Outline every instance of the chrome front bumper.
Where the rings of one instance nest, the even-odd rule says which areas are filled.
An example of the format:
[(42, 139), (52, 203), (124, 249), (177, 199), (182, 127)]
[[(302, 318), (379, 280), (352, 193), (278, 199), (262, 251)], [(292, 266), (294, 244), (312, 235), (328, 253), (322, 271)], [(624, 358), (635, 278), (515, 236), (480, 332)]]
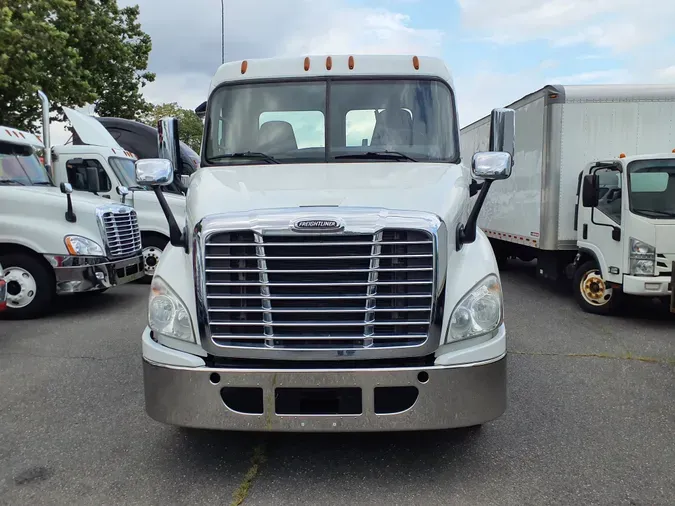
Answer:
[[(245, 369), (165, 366), (144, 359), (144, 378), (146, 410), (153, 419), (167, 424), (197, 428), (248, 431), (324, 432), (429, 430), (471, 426), (484, 423), (499, 417), (506, 410), (506, 355), (497, 360), (487, 363), (458, 366), (437, 366), (406, 368), (338, 369)], [(408, 408), (384, 414), (376, 408), (379, 399), (388, 393), (397, 396), (401, 391), (387, 387), (408, 387), (406, 391), (417, 390)], [(231, 408), (226, 404), (225, 397), (234, 398), (244, 396), (251, 409), (241, 412), (230, 399)], [(349, 395), (350, 414), (333, 414), (344, 393)], [(319, 392), (329, 398), (310, 399)], [(316, 414), (311, 412), (312, 401), (318, 408)], [(303, 407), (301, 398), (304, 394), (307, 401)], [(334, 404), (326, 409), (326, 402)]]
[(63, 294), (96, 291), (131, 282), (144, 276), (143, 257), (140, 255), (125, 259), (112, 262), (92, 257), (83, 258), (51, 255), (44, 255), (54, 269), (56, 280), (56, 294)]

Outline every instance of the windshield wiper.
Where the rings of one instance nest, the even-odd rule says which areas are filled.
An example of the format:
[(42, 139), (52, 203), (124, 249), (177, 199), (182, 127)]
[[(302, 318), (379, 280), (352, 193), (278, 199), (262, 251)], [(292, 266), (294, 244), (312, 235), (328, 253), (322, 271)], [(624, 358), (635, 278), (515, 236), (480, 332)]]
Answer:
[(662, 211), (658, 210), (644, 209), (638, 209), (634, 208), (633, 211), (637, 212), (646, 213), (650, 213), (659, 216), (671, 217), (675, 216), (675, 212)]
[(383, 150), (385, 151), (373, 151), (358, 153), (339, 155), (335, 156), (335, 159), (345, 159), (349, 158), (358, 159), (372, 159), (387, 158), (397, 160), (404, 160), (412, 162), (418, 161), (409, 156), (403, 153), (395, 151)]
[(35, 182), (31, 184), (34, 186), (55, 186), (49, 181), (38, 181), (40, 182)]
[(13, 184), (24, 186), (26, 186), (26, 184), (16, 179), (0, 179), (0, 184), (12, 185)]
[(268, 163), (272, 163), (279, 164), (280, 162), (273, 157), (264, 153), (260, 152), (254, 152), (249, 151), (243, 152), (229, 153), (212, 157), (207, 159), (209, 161), (213, 161), (225, 159), (236, 158), (241, 158), (260, 159), (265, 161)]

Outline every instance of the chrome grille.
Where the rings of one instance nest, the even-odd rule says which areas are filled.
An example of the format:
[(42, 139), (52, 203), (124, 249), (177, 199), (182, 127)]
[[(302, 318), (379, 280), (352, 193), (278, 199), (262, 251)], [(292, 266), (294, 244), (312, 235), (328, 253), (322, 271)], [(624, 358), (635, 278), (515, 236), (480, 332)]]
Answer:
[(434, 248), (432, 235), (424, 230), (385, 229), (375, 234), (304, 235), (265, 235), (250, 231), (216, 232), (206, 239), (204, 251), (207, 315), (212, 341), (219, 346), (273, 349), (346, 349), (420, 346), (427, 340), (432, 316), (434, 281)]
[(108, 255), (112, 258), (122, 258), (138, 254), (141, 249), (141, 236), (136, 213), (134, 210), (129, 211), (125, 209), (124, 211), (120, 210), (107, 210), (100, 214)]

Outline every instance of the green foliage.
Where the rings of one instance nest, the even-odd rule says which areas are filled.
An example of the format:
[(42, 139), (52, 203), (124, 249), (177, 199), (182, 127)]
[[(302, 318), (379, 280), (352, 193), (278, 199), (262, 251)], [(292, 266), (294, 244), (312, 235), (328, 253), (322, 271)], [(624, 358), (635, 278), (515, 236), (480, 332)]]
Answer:
[(142, 31), (138, 22), (139, 8), (135, 6), (120, 9), (115, 0), (13, 0), (1, 3), (0, 12), (0, 124), (34, 131), (40, 116), (40, 105), (36, 92), (40, 89), (46, 93), (54, 110), (59, 111), (62, 105), (75, 107), (94, 102), (98, 115), (135, 119), (150, 110), (150, 106), (142, 97), (141, 88), (156, 77), (146, 71), (151, 45), (150, 37)]
[(153, 106), (151, 111), (143, 117), (142, 121), (147, 124), (156, 127), (159, 119), (169, 116), (177, 118), (179, 122), (179, 138), (198, 153), (200, 152), (203, 129), (203, 125), (202, 121), (193, 110), (181, 108), (177, 103), (164, 103)]

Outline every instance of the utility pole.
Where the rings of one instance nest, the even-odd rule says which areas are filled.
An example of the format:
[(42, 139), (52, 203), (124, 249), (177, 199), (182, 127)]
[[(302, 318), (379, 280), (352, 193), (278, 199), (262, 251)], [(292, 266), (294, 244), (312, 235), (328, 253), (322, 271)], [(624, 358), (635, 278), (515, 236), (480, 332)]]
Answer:
[(221, 64), (224, 63), (225, 47), (224, 21), (224, 1), (226, 0), (221, 0)]

